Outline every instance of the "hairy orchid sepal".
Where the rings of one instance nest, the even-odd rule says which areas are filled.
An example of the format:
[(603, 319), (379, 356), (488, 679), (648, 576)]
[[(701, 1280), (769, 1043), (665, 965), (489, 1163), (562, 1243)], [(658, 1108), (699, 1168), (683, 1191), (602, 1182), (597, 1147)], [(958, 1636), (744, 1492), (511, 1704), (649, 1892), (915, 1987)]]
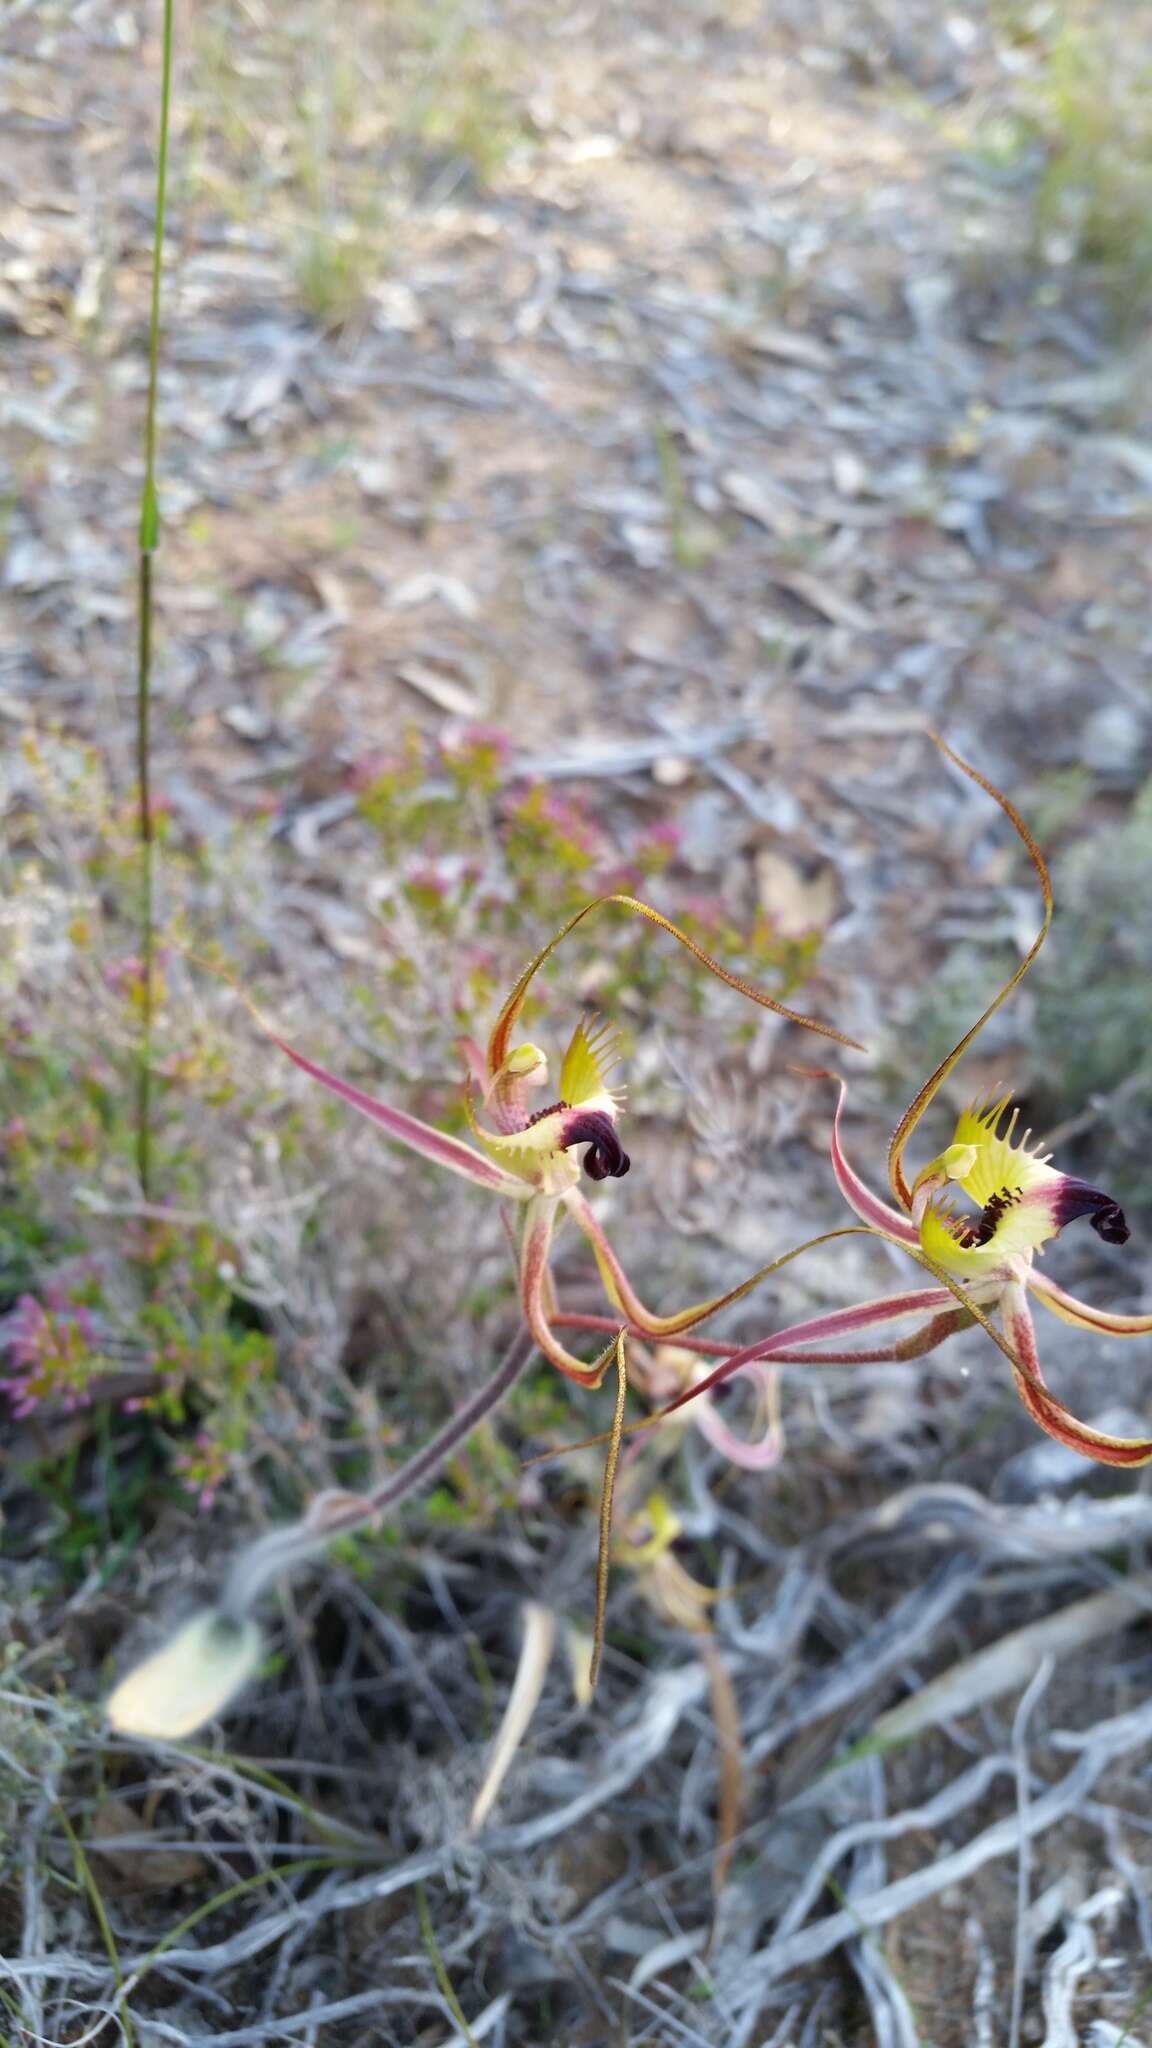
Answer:
[(579, 1384), (598, 1388), (625, 1332), (623, 1325), (615, 1326), (613, 1338), (597, 1358), (589, 1363), (571, 1354), (555, 1333), (553, 1319), (555, 1309), (550, 1270), (550, 1256), (558, 1205), (557, 1197), (539, 1192), (533, 1196), (524, 1213), (519, 1259), (521, 1313), (525, 1324), (543, 1355), (567, 1378)]
[(1048, 1311), (1075, 1328), (1125, 1339), (1152, 1334), (1152, 1314), (1128, 1314), (1102, 1310), (1077, 1298), (1045, 1274), (1033, 1271), (1030, 1277), (1030, 1290)]
[(275, 1032), (269, 1032), (272, 1042), (303, 1072), (383, 1130), (385, 1134), (411, 1151), (506, 1199), (524, 1201), (532, 1192), (531, 1186), (458, 1138), (376, 1098), (301, 1053)]

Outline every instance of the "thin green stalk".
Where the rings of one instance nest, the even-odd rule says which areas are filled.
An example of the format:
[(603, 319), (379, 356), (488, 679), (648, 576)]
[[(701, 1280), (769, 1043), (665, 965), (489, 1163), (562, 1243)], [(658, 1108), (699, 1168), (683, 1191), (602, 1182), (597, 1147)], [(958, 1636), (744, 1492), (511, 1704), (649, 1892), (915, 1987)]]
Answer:
[(70, 1847), (77, 1875), (90, 1902), (112, 1970), (118, 1993), (118, 2010), (126, 2048), (135, 2048), (135, 2036), (123, 1997), (124, 1979), (116, 1942), (100, 1891), (83, 1848), (62, 1807), (58, 1803), (55, 1809)]
[(1152, 2002), (1152, 1989), (1148, 1990), (1138, 2001), (1129, 2014), (1125, 2022), (1123, 2031), (1116, 2042), (1116, 2048), (1124, 2048), (1124, 2044), (1133, 2038), (1132, 2029), (1136, 2020)]
[(347, 1859), (334, 1855), (313, 1857), (267, 1868), (239, 1881), (195, 1908), (160, 1939), (150, 1951), (133, 1966), (129, 1977), (118, 1987), (125, 1999), (134, 1992), (145, 1977), (161, 1960), (164, 1954), (205, 1918), (249, 1893), (266, 1885), (281, 1884), (291, 1877), (327, 1867), (333, 1870), (344, 1867)]
[(145, 469), (139, 529), (139, 607), (136, 718), (136, 756), (140, 866), (140, 939), (142, 986), (136, 1110), (136, 1161), (143, 1197), (150, 1199), (152, 1172), (152, 1060), (155, 953), (154, 862), (154, 823), (151, 786), (151, 677), (153, 605), (152, 558), (159, 543), (160, 523), (155, 476), (161, 285), (166, 204), (172, 69), (174, 0), (163, 0), (162, 74), (149, 332), (149, 368), (145, 423)]
[(424, 1885), (417, 1882), (415, 1889), (417, 1911), (422, 1937), (442, 1994), (456, 2024), (469, 2048), (477, 2048), (476, 2040), (461, 2006), (437, 1943)]
[(412, 1494), (437, 1473), (484, 1417), (501, 1403), (534, 1356), (535, 1346), (530, 1334), (523, 1329), (514, 1338), (494, 1374), (452, 1414), (428, 1443), (365, 1495), (318, 1496), (319, 1518), (309, 1515), (258, 1540), (236, 1555), (224, 1583), (218, 1605), (220, 1614), (233, 1622), (244, 1622), (263, 1588), (279, 1573), (323, 1549), (337, 1536), (349, 1534), (371, 1523)]

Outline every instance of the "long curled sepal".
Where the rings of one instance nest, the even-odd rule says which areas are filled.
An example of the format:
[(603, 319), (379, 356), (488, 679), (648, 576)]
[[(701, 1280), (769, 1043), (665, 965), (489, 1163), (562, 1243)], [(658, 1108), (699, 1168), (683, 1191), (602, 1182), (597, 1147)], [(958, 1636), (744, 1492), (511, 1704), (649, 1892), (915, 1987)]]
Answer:
[(273, 1043), (300, 1069), (348, 1105), (357, 1110), (397, 1142), (435, 1163), (501, 1196), (522, 1201), (532, 1192), (528, 1183), (501, 1168), (466, 1143), (370, 1095), (353, 1084), (348, 1083), (297, 1050), (273, 1031), (268, 1031)]
[(1152, 1439), (1121, 1437), (1097, 1430), (1079, 1420), (1048, 1388), (1043, 1375), (1026, 1290), (1022, 1282), (1012, 1282), (1003, 1292), (1001, 1307), (1017, 1390), (1030, 1415), (1051, 1437), (1092, 1461), (1118, 1467), (1139, 1467), (1152, 1461)]
[(937, 733), (929, 730), (927, 736), (948, 760), (990, 796), (1009, 819), (1029, 853), (1040, 884), (1044, 904), (1042, 922), (1023, 959), (974, 1024), (963, 1035), (921, 1087), (902, 1116), (890, 1142), (888, 1161), (889, 1178), (894, 1196), (906, 1212), (912, 1208), (912, 1192), (902, 1164), (907, 1143), (942, 1084), (986, 1024), (1024, 978), (1048, 936), (1053, 917), (1054, 899), (1046, 861), (1031, 831), (1011, 801), (977, 769), (955, 752)]
[(549, 1256), (555, 1224), (557, 1198), (547, 1194), (534, 1195), (525, 1212), (519, 1263), (521, 1313), (526, 1327), (539, 1350), (566, 1377), (581, 1385), (598, 1388), (617, 1350), (617, 1344), (623, 1333), (620, 1329), (599, 1356), (589, 1364), (568, 1351), (554, 1332), (550, 1318)]
[(1152, 1461), (1152, 1438), (1125, 1438), (1101, 1432), (1080, 1421), (1051, 1390), (1043, 1377), (1024, 1278), (1010, 1278), (998, 1287), (996, 1298), (1006, 1325), (1001, 1333), (985, 1307), (945, 1269), (921, 1253), (920, 1263), (942, 1283), (972, 1321), (977, 1322), (1009, 1362), (1017, 1391), (1031, 1416), (1047, 1434), (1095, 1462), (1119, 1466), (1138, 1466)]
[(608, 892), (590, 901), (568, 920), (522, 973), (503, 1006), (488, 1042), (488, 1067), (493, 1075), (504, 1069), (514, 1031), (533, 980), (565, 938), (590, 915), (606, 906), (616, 905), (647, 920), (669, 934), (716, 977), (760, 1006), (823, 1036), (860, 1051), (859, 1043), (831, 1026), (793, 1010), (724, 966), (670, 919), (650, 905), (624, 892)]

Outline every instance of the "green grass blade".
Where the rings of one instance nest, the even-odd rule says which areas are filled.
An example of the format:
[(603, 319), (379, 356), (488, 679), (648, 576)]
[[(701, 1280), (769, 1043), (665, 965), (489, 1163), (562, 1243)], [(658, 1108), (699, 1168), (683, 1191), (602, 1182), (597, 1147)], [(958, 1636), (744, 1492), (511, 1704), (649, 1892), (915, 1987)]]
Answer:
[(457, 1996), (436, 1940), (424, 1885), (420, 1882), (414, 1887), (421, 1934), (441, 1991), (463, 2038), (470, 2048), (477, 2048), (477, 2044)]

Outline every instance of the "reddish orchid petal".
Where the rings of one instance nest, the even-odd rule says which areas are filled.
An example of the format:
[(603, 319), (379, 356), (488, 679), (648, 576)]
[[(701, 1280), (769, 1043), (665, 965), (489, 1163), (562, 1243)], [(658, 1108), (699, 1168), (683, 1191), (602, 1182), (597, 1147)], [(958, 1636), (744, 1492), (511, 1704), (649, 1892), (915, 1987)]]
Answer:
[(552, 1297), (549, 1257), (557, 1204), (556, 1197), (536, 1195), (526, 1211), (520, 1258), (521, 1309), (526, 1325), (542, 1354), (568, 1378), (582, 1385), (598, 1387), (608, 1365), (616, 1357), (621, 1328), (615, 1324), (615, 1337), (596, 1360), (590, 1363), (581, 1360), (567, 1350), (556, 1336), (550, 1320)]
[[(802, 1345), (828, 1342), (831, 1338), (912, 1315), (932, 1315), (951, 1308), (951, 1292), (943, 1287), (885, 1297), (808, 1319), (731, 1355), (704, 1379), (661, 1410), (654, 1420), (662, 1420), (759, 1359), (779, 1363), (829, 1364), (843, 1362), (820, 1354), (793, 1353)], [(850, 1354), (847, 1362), (859, 1362), (859, 1354)]]
[(757, 1360), (743, 1370), (755, 1377), (768, 1419), (764, 1435), (755, 1441), (741, 1437), (726, 1424), (711, 1397), (705, 1395), (694, 1411), (694, 1420), (709, 1443), (731, 1462), (744, 1470), (761, 1471), (770, 1469), (780, 1462), (785, 1446), (779, 1411), (777, 1374)]
[[(883, 1347), (829, 1352), (804, 1349), (777, 1349), (774, 1344), (770, 1354), (772, 1365), (793, 1364), (836, 1367), (887, 1362), (904, 1362), (923, 1355), (973, 1320), (963, 1310), (942, 1311), (918, 1331)], [(619, 1327), (618, 1320), (609, 1316), (569, 1312), (557, 1312), (550, 1317), (555, 1326), (594, 1332), (615, 1332)], [(678, 1336), (678, 1346), (701, 1357), (720, 1359), (731, 1356), (730, 1344), (691, 1336)], [(646, 1332), (630, 1324), (624, 1334), (643, 1341)]]
[(1082, 1301), (1062, 1288), (1047, 1276), (1033, 1270), (1029, 1276), (1029, 1286), (1048, 1310), (1073, 1326), (1123, 1338), (1152, 1334), (1152, 1314), (1128, 1315), (1104, 1311)]
[(1099, 1431), (1079, 1421), (1048, 1389), (1041, 1368), (1033, 1322), (1023, 1281), (1012, 1281), (1005, 1288), (1001, 1303), (1005, 1335), (1013, 1356), (1013, 1369), (1017, 1390), (1030, 1415), (1050, 1436), (1093, 1461), (1120, 1467), (1139, 1466), (1152, 1461), (1152, 1439), (1123, 1438)]
[(847, 1083), (843, 1077), (829, 1070), (802, 1068), (792, 1070), (810, 1078), (830, 1080), (836, 1084), (839, 1091), (832, 1132), (831, 1155), (835, 1176), (842, 1195), (856, 1214), (866, 1223), (907, 1246), (916, 1247), (919, 1241), (917, 1229), (906, 1216), (872, 1192), (848, 1161), (841, 1139), (841, 1121), (848, 1090)]
[(384, 1130), (391, 1137), (409, 1149), (495, 1193), (512, 1199), (525, 1200), (531, 1192), (530, 1185), (507, 1174), (469, 1145), (373, 1097), (352, 1084), (344, 1081), (296, 1050), (274, 1032), (268, 1032), (272, 1040), (300, 1069)]

